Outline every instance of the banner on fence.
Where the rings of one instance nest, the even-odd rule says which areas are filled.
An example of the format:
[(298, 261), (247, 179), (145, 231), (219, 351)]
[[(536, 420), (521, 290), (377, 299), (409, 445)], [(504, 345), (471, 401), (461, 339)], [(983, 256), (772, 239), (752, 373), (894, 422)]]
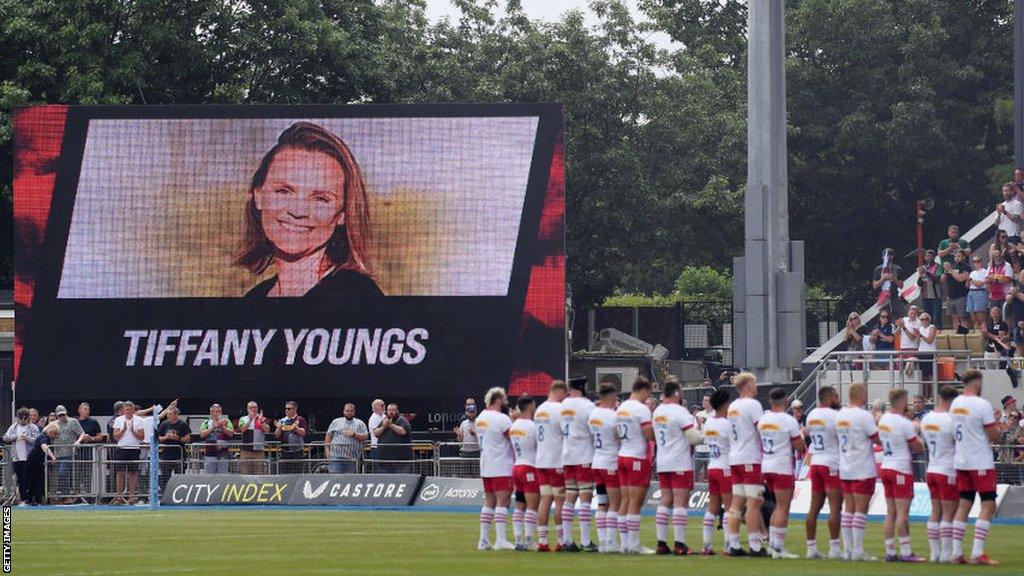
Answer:
[(297, 505), (398, 506), (409, 506), (416, 496), (420, 483), (420, 476), (408, 474), (378, 474), (358, 475), (354, 474), (326, 475), (175, 475), (170, 478), (161, 498), (162, 505)]
[(414, 502), (414, 506), (425, 507), (478, 506), (482, 503), (483, 487), (481, 479), (461, 478), (452, 478), (428, 476), (424, 480), (418, 495)]

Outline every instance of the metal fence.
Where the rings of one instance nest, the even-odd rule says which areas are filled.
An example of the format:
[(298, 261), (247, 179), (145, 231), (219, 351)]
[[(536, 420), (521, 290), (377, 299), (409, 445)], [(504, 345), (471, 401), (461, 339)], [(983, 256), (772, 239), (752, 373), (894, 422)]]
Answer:
[[(457, 443), (414, 442), (410, 444), (380, 445), (372, 452), (368, 446), (348, 452), (333, 450), (329, 454), (322, 442), (293, 447), (270, 444), (258, 448), (251, 445), (231, 444), (227, 445), (205, 444), (187, 445), (182, 453), (174, 451), (177, 446), (162, 446), (158, 481), (162, 489), (171, 475), (219, 473), (241, 474), (340, 473), (408, 473), (448, 477), (475, 478), (479, 476), (479, 458)], [(130, 504), (147, 500), (151, 481), (147, 449), (140, 450), (137, 456), (119, 450), (113, 445), (77, 446), (58, 462), (47, 462), (44, 468), (45, 500), (50, 503), (71, 503), (82, 502)], [(998, 483), (1024, 485), (1024, 444), (1003, 444), (993, 446)], [(19, 501), (18, 484), (14, 477), (11, 446), (3, 446), (0, 465), (0, 503), (11, 504)], [(695, 480), (705, 482), (709, 454), (699, 449), (694, 454)], [(923, 483), (928, 463), (927, 454), (914, 456), (913, 467), (915, 480)]]

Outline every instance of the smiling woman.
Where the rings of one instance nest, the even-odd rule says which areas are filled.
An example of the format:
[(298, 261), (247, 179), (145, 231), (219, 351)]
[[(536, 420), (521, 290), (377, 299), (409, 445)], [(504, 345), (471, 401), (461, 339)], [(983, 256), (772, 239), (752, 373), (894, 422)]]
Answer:
[(278, 274), (250, 289), (246, 297), (280, 297), (313, 296), (375, 298), (384, 296), (372, 278), (368, 257), (371, 229), (366, 189), (359, 165), (344, 142), (334, 134), (313, 123), (297, 122), (281, 133), (275, 146), (266, 153), (252, 178), (246, 212), (246, 230), (242, 249), (234, 263), (258, 275), (273, 265)]

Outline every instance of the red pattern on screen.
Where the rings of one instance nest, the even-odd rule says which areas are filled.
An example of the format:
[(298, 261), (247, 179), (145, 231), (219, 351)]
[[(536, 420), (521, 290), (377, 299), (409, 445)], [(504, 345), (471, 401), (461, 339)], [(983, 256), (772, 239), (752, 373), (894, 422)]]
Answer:
[(13, 118), (14, 136), (14, 215), (16, 220), (14, 244), (15, 252), (15, 276), (14, 280), (16, 313), (14, 363), (14, 373), (17, 377), (24, 340), (24, 328), (31, 310), (35, 284), (35, 263), (44, 239), (57, 175), (57, 165), (62, 145), (68, 106), (50, 105), (15, 110)]
[(523, 394), (546, 395), (552, 379), (562, 377), (563, 366), (535, 366), (534, 357), (543, 358), (548, 351), (539, 348), (559, 342), (564, 346), (565, 316), (564, 308), (565, 296), (565, 262), (564, 229), (565, 207), (563, 134), (559, 134), (553, 153), (547, 191), (543, 206), (538, 234), (538, 240), (542, 249), (532, 267), (524, 305), (523, 318), (520, 331), (520, 356), (510, 379), (509, 391), (512, 396)]

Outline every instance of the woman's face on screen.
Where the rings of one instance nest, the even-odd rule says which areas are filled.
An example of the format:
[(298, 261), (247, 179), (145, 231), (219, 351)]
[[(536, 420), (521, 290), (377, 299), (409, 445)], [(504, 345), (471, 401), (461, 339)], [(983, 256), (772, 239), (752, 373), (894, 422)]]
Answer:
[(314, 252), (326, 244), (336, 227), (344, 223), (344, 172), (336, 160), (325, 153), (285, 147), (277, 153), (269, 166), (263, 186), (254, 192), (254, 198), (265, 235), (274, 246), (279, 256), (299, 258)]

